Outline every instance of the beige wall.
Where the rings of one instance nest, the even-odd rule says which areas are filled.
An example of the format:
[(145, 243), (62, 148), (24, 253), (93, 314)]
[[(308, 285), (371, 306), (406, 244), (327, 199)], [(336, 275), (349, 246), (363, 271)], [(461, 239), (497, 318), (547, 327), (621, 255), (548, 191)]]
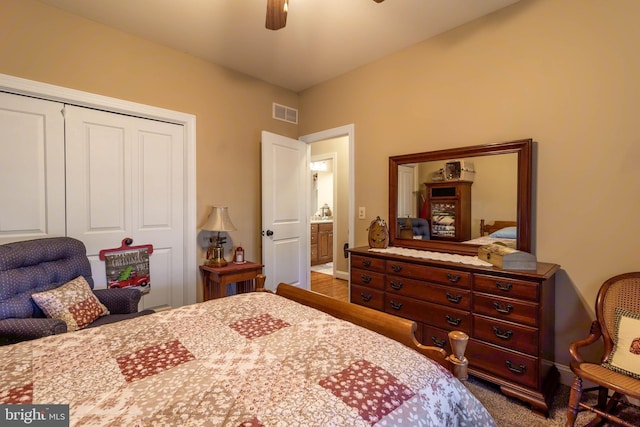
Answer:
[[(637, 29), (640, 4), (637, 0), (527, 0), (308, 90), (299, 95), (58, 10), (32, 0), (3, 0), (0, 4), (0, 73), (189, 113), (197, 115), (197, 219), (203, 222), (210, 204), (227, 204), (238, 231), (231, 235), (247, 249), (247, 257), (257, 259), (260, 253), (260, 211), (259, 142), (261, 129), (293, 137), (355, 123), (356, 206), (366, 206), (369, 219), (356, 221), (356, 244), (366, 245), (366, 228), (372, 216), (387, 216), (387, 160), (392, 155), (533, 137), (538, 142), (536, 183), (535, 242), (538, 259), (562, 265), (557, 281), (556, 342), (557, 361), (567, 363), (568, 342), (586, 333), (597, 288), (608, 276), (638, 269), (639, 233), (640, 142), (637, 117), (640, 106), (640, 33)], [(271, 119), (271, 101), (300, 108), (300, 128)]]
[(297, 126), (271, 119), (272, 101), (297, 108), (296, 94), (196, 58), (75, 16), (32, 0), (1, 0), (0, 5), (0, 73), (196, 115), (197, 119), (197, 209), (198, 225), (205, 221), (211, 205), (228, 205), (232, 219), (238, 230), (231, 233), (233, 241), (244, 246), (247, 259), (259, 261), (261, 256), (260, 179), (260, 131), (265, 130), (291, 137), (298, 137)]
[(563, 267), (557, 278), (556, 339), (556, 360), (566, 365), (570, 341), (587, 334), (599, 284), (612, 275), (640, 269), (640, 166), (640, 130), (638, 116), (640, 109), (640, 32), (637, 25), (640, 3), (636, 0), (529, 0), (517, 4), (300, 93), (301, 135), (355, 122), (355, 146), (356, 206), (367, 206), (368, 220), (356, 220), (356, 244), (366, 245), (366, 228), (372, 216), (387, 216), (387, 156), (526, 138), (537, 140), (537, 174), (535, 185), (535, 246), (539, 260), (558, 263)]

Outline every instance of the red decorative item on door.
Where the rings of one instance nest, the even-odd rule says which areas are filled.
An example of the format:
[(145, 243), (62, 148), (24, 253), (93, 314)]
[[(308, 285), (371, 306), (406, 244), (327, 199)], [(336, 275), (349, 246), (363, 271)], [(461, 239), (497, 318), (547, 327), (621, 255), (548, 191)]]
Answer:
[(105, 268), (108, 288), (115, 288), (136, 287), (143, 293), (149, 293), (151, 284), (150, 280), (149, 255), (153, 253), (153, 246), (149, 244), (144, 245), (132, 246), (133, 239), (129, 238), (122, 239), (122, 244), (119, 248), (104, 249), (99, 252), (99, 259), (105, 261)]

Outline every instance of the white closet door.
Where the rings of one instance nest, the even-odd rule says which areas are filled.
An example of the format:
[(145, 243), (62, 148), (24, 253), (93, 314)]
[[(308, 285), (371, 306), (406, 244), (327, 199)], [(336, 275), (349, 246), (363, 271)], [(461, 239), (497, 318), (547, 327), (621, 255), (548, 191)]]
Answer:
[(64, 172), (64, 122), (62, 114), (63, 104), (6, 93), (0, 93), (0, 201), (0, 244), (23, 240), (65, 235)]
[(152, 244), (154, 249), (150, 259), (151, 291), (143, 297), (142, 306), (148, 308), (166, 304), (175, 307), (183, 305), (184, 208), (184, 131), (183, 126), (72, 106), (66, 106), (66, 119), (67, 203), (68, 235), (82, 240), (86, 245), (97, 288), (106, 286), (105, 265), (99, 258), (99, 250), (119, 247), (126, 237), (133, 238), (133, 245)]

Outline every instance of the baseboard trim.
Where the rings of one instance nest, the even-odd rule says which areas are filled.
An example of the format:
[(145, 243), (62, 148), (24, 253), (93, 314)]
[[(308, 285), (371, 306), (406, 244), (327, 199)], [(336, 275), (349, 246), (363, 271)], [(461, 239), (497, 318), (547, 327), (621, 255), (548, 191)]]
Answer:
[(336, 270), (335, 273), (335, 278), (349, 281), (349, 273), (345, 271), (340, 271)]

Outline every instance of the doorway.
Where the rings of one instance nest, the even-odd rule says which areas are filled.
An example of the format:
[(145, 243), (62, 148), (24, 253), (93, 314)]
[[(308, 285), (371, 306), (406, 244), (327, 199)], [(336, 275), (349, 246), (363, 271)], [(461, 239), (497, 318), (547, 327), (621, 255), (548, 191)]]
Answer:
[[(348, 301), (349, 260), (346, 256), (345, 248), (352, 247), (354, 238), (353, 227), (355, 216), (353, 160), (353, 149), (354, 133), (353, 124), (305, 136), (299, 140), (310, 143), (311, 161), (326, 161), (328, 171), (310, 171), (312, 175), (309, 208), (312, 230), (323, 228), (325, 233), (317, 234), (315, 244), (312, 236), (309, 245), (312, 260), (315, 245), (315, 251), (322, 251), (330, 239), (331, 260), (327, 262), (319, 261), (310, 263), (310, 289)], [(332, 234), (328, 235), (326, 230), (331, 227)], [(323, 215), (329, 209), (330, 215)]]

